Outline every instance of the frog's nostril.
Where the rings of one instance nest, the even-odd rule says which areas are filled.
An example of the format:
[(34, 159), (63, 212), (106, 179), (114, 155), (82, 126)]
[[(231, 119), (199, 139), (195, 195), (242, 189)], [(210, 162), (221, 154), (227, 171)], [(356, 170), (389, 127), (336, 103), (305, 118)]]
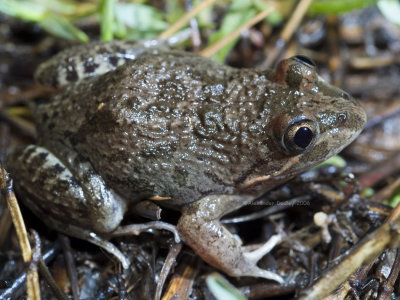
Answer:
[(337, 118), (338, 121), (343, 124), (344, 123), (345, 123), (347, 118), (347, 114), (345, 113), (340, 113)]

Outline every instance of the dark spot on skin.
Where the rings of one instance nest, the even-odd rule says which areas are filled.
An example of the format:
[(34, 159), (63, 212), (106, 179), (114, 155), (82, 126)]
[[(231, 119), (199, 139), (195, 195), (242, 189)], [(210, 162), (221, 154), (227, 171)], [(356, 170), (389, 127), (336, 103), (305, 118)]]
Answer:
[(74, 82), (78, 80), (78, 73), (77, 73), (75, 68), (71, 66), (70, 65), (67, 69), (67, 74), (66, 79), (71, 82)]
[(115, 67), (117, 66), (119, 58), (115, 56), (111, 56), (107, 59), (109, 59), (110, 64), (114, 66)]
[(56, 76), (52, 76), (51, 85), (51, 86), (56, 87), (58, 86), (58, 77)]
[(318, 105), (321, 103), (319, 100), (315, 99), (310, 99), (310, 103), (312, 103)]
[(45, 152), (41, 152), (39, 155), (39, 157), (42, 161), (46, 161), (46, 159), (49, 154), (50, 153)]
[(72, 132), (68, 130), (65, 130), (64, 133), (64, 137), (68, 137), (72, 135)]
[(71, 177), (69, 181), (70, 188), (71, 187), (75, 187), (75, 188), (79, 187), (79, 184), (77, 180), (73, 177)]
[(71, 186), (70, 182), (72, 181), (70, 180), (58, 180), (57, 189), (59, 193), (61, 192), (68, 191)]
[(257, 119), (261, 119), (261, 115), (259, 115), (258, 114)]
[(35, 148), (33, 147), (29, 148), (25, 153), (25, 157), (27, 157), (27, 158), (31, 156), (34, 151), (35, 153)]
[(72, 146), (76, 146), (78, 143), (77, 139), (73, 137), (71, 139), (70, 137), (70, 142)]
[(48, 121), (49, 117), (47, 113), (44, 113), (42, 116), (42, 122), (45, 123)]
[(84, 63), (85, 73), (86, 73), (90, 74), (96, 72), (94, 71), (98, 68), (99, 64), (95, 63), (92, 61), (86, 61), (85, 65)]
[(55, 174), (59, 174), (65, 171), (65, 167), (64, 167), (58, 163), (55, 166), (54, 164), (53, 171)]

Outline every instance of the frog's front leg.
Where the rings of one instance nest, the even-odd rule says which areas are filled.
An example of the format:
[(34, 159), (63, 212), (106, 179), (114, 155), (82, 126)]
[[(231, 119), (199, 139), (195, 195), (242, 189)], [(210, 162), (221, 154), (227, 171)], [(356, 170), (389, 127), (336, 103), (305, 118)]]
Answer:
[(256, 265), (257, 261), (251, 258), (250, 253), (244, 251), (240, 243), (220, 222), (220, 218), (224, 215), (239, 208), (253, 199), (253, 196), (235, 195), (209, 195), (183, 208), (181, 217), (178, 223), (178, 230), (182, 239), (196, 251), (205, 261), (232, 276), (244, 276), (261, 277), (277, 281), (283, 284), (283, 279), (277, 274), (261, 269)]
[(103, 180), (93, 169), (91, 164), (66, 147), (61, 147), (57, 154), (64, 158), (64, 162), (45, 148), (33, 145), (29, 145), (23, 148), (19, 148), (8, 157), (8, 166), (15, 181), (18, 181), (19, 192), (27, 206), (49, 226), (66, 234), (89, 241), (103, 248), (110, 253), (116, 256), (126, 269), (129, 265), (129, 261), (114, 245), (95, 233), (106, 233), (115, 229), (122, 219), (127, 205), (115, 192), (107, 188)]

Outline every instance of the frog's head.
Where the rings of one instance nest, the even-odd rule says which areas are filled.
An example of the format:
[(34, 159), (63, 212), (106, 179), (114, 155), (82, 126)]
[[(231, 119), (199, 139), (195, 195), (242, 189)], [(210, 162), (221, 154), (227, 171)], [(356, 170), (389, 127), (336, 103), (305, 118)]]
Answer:
[(366, 113), (359, 103), (346, 92), (323, 81), (316, 72), (315, 64), (307, 58), (299, 56), (280, 61), (274, 74), (271, 75), (271, 80), (275, 82), (273, 88), (268, 91), (269, 99), (264, 108), (272, 117), (266, 119), (268, 137), (266, 141), (268, 151), (271, 156), (268, 160), (266, 169), (259, 168), (257, 174), (246, 179), (243, 186), (253, 190), (264, 191), (320, 163), (339, 152), (356, 138), (362, 130), (366, 122)]

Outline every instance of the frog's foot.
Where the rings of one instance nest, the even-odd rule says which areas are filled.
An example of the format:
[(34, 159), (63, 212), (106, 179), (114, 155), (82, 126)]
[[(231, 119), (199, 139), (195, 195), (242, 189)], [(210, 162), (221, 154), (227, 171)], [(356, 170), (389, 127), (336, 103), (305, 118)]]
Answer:
[(182, 215), (177, 226), (180, 235), (185, 242), (195, 250), (197, 254), (203, 258), (208, 263), (230, 275), (235, 277), (244, 276), (261, 277), (283, 283), (283, 279), (277, 274), (262, 269), (257, 266), (257, 261), (270, 250), (277, 243), (278, 238), (274, 237), (268, 242), (257, 250), (250, 252), (246, 252), (243, 248), (240, 241), (233, 236), (219, 221), (220, 217), (227, 213), (236, 209), (251, 200), (252, 196), (218, 195), (211, 195), (205, 197), (198, 201), (189, 205), (183, 209)]
[(102, 248), (106, 251), (112, 255), (117, 258), (117, 259), (121, 264), (124, 269), (128, 269), (131, 263), (129, 259), (113, 244), (107, 240), (103, 238), (97, 234), (88, 230), (86, 230), (76, 226), (57, 221), (50, 217), (48, 217), (45, 222), (50, 222), (51, 226), (56, 230), (63, 233), (73, 237), (81, 239), (89, 242)]
[(133, 224), (124, 226), (120, 226), (109, 235), (113, 237), (120, 236), (124, 236), (133, 234), (137, 235), (144, 231), (146, 231), (150, 229), (161, 229), (169, 231), (173, 233), (174, 237), (176, 243), (180, 243), (180, 237), (178, 232), (175, 226), (171, 225), (171, 224), (160, 221), (153, 221), (148, 223), (140, 224)]
[[(246, 260), (250, 262), (251, 264), (256, 265), (259, 260), (273, 249), (276, 245), (282, 241), (282, 236), (280, 235), (273, 235), (269, 240), (256, 250), (247, 252), (248, 251), (243, 251), (243, 254)], [(283, 283), (282, 278), (276, 274), (275, 273), (258, 268), (258, 271), (260, 275), (257, 277), (261, 277), (274, 280), (280, 283)]]

